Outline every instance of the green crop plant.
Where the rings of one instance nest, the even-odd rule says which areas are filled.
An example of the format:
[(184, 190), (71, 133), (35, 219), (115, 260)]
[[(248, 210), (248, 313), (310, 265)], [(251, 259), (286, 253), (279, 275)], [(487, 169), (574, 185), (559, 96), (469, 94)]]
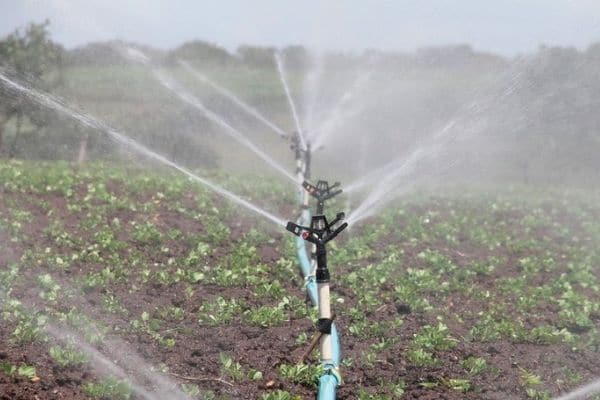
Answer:
[(279, 306), (262, 306), (249, 309), (244, 312), (244, 317), (251, 325), (263, 327), (280, 326), (289, 319), (283, 307), (278, 305)]
[(295, 342), (298, 345), (303, 345), (307, 343), (308, 343), (309, 337), (308, 339), (308, 335), (306, 332), (302, 332), (296, 337)]
[(196, 398), (200, 396), (202, 393), (198, 385), (194, 384), (182, 384), (181, 387), (182, 391), (188, 396), (192, 398)]
[(370, 393), (363, 388), (359, 388), (358, 392), (357, 393), (357, 399), (360, 400), (391, 400), (396, 398), (398, 397), (392, 397), (388, 395), (382, 394), (374, 394)]
[(34, 366), (23, 364), (21, 364), (17, 369), (17, 375), (24, 377), (31, 380), (35, 378), (36, 378), (36, 369)]
[(202, 241), (198, 241), (195, 248), (191, 250), (187, 256), (184, 261), (185, 265), (190, 266), (194, 266), (199, 265), (200, 261), (204, 259), (212, 253), (212, 250), (210, 245)]
[(97, 344), (103, 342), (106, 335), (109, 330), (109, 328), (99, 323), (93, 321), (74, 307), (72, 307), (66, 312), (58, 312), (55, 316), (59, 321), (67, 324), (77, 331), (82, 333), (86, 341), (91, 344)]
[(471, 384), (469, 380), (467, 379), (453, 378), (449, 378), (451, 379), (445, 379), (443, 380), (443, 384), (453, 390), (454, 390), (465, 393), (471, 390)]
[(120, 380), (113, 377), (108, 377), (96, 383), (90, 382), (85, 383), (82, 387), (84, 393), (93, 398), (103, 400), (103, 399), (120, 400), (129, 400), (132, 395), (132, 391), (128, 382), (124, 380)]
[(39, 294), (41, 298), (50, 302), (56, 302), (60, 296), (61, 288), (54, 280), (50, 274), (45, 274), (38, 276), (38, 283), (42, 289)]
[(217, 398), (216, 394), (212, 390), (208, 390), (200, 389), (199, 385), (193, 384), (181, 384), (181, 388), (184, 393), (192, 399), (211, 400), (216, 400)]
[(264, 280), (264, 277), (268, 269), (265, 265), (261, 264), (256, 248), (244, 242), (235, 247), (231, 254), (228, 255), (224, 261), (211, 270), (210, 280), (217, 285), (225, 287), (255, 285)]
[(204, 241), (213, 245), (220, 245), (226, 242), (229, 237), (231, 232), (228, 226), (223, 223), (221, 219), (215, 216), (209, 216), (204, 219), (206, 223), (205, 224), (205, 228)]
[(170, 331), (162, 331), (162, 324), (163, 321), (157, 318), (152, 318), (148, 312), (143, 311), (139, 319), (132, 320), (130, 323), (133, 329), (145, 333), (160, 344), (168, 348), (174, 347), (176, 343), (175, 339), (169, 336), (171, 335)]
[(282, 297), (284, 293), (284, 289), (281, 285), (281, 283), (277, 280), (269, 282), (263, 282), (258, 284), (255, 288), (255, 293), (258, 297), (278, 299)]
[(546, 391), (542, 391), (532, 388), (527, 388), (526, 391), (527, 398), (534, 400), (548, 400), (552, 399), (552, 397), (550, 393)]
[(486, 370), (487, 366), (487, 362), (484, 358), (471, 356), (465, 359), (460, 362), (461, 367), (468, 371), (471, 375), (477, 375), (482, 373)]
[(394, 400), (401, 399), (405, 393), (406, 388), (406, 384), (404, 380), (392, 381), (382, 378), (378, 378), (378, 384), (377, 393), (372, 393), (368, 391), (361, 387), (357, 394), (357, 399), (374, 400)]
[(281, 364), (279, 367), (279, 373), (281, 377), (294, 383), (314, 386), (323, 372), (323, 367), (320, 365), (312, 365), (299, 363), (301, 364)]
[(39, 380), (38, 376), (37, 378), (36, 368), (33, 366), (25, 364), (15, 365), (8, 362), (0, 362), (0, 371), (9, 376), (16, 376), (23, 377), (30, 380)]
[(271, 392), (267, 393), (263, 393), (260, 398), (260, 400), (302, 400), (302, 397), (293, 395), (286, 391), (283, 391), (278, 389), (278, 390)]
[(48, 320), (47, 316), (39, 313), (23, 313), (18, 315), (17, 325), (11, 334), (11, 340), (12, 342), (20, 345), (34, 342), (40, 340), (44, 337), (44, 330)]
[(73, 367), (78, 366), (87, 362), (87, 357), (84, 353), (79, 351), (72, 345), (67, 344), (66, 346), (53, 346), (49, 349), (49, 353), (53, 360), (63, 367)]
[(94, 289), (108, 286), (110, 284), (121, 281), (125, 280), (127, 278), (127, 274), (123, 269), (117, 268), (107, 266), (99, 272), (90, 272), (85, 275), (81, 283), (83, 290), (87, 291), (91, 291)]
[(121, 304), (119, 299), (112, 293), (109, 293), (102, 296), (102, 305), (105, 310), (110, 313), (117, 314), (127, 314), (128, 312)]
[(152, 223), (148, 221), (140, 224), (134, 224), (132, 237), (139, 243), (145, 245), (155, 245), (161, 243), (162, 234), (160, 230)]
[(519, 367), (519, 375), (520, 381), (522, 385), (527, 387), (530, 386), (537, 386), (541, 385), (542, 381), (540, 377), (537, 375), (521, 367)]
[(493, 309), (482, 313), (478, 322), (470, 331), (471, 336), (475, 339), (482, 342), (504, 339), (508, 339), (515, 342), (522, 341), (527, 337), (527, 332), (524, 327), (522, 321), (518, 319), (507, 319), (501, 309)]
[(184, 320), (185, 316), (185, 311), (183, 308), (175, 306), (166, 306), (158, 309), (158, 314), (162, 319), (170, 321), (180, 321)]
[(430, 366), (434, 365), (437, 362), (432, 353), (421, 348), (415, 348), (407, 351), (406, 355), (409, 361), (419, 367)]
[(126, 243), (118, 241), (114, 233), (114, 228), (108, 227), (104, 227), (104, 229), (94, 232), (94, 240), (101, 248), (109, 253), (114, 253), (119, 251), (126, 247)]
[(236, 361), (231, 357), (225, 353), (220, 353), (219, 358), (221, 365), (221, 373), (234, 381), (238, 382), (243, 380), (245, 376), (243, 369), (240, 363)]
[(438, 324), (434, 326), (428, 325), (424, 326), (419, 333), (415, 334), (411, 342), (411, 345), (416, 348), (421, 348), (427, 350), (441, 351), (448, 350), (454, 347), (458, 341), (450, 336), (450, 333), (447, 326), (441, 322), (438, 322)]
[(288, 312), (294, 318), (300, 319), (301, 318), (309, 318), (312, 320), (316, 320), (317, 316), (317, 311), (315, 308), (307, 307), (304, 301), (297, 297), (293, 296), (282, 296), (277, 306), (279, 308), (283, 310)]
[(237, 315), (241, 313), (244, 307), (244, 301), (233, 298), (226, 299), (219, 297), (212, 302), (202, 303), (198, 312), (198, 322), (203, 325), (207, 325), (211, 326), (222, 325), (230, 323)]

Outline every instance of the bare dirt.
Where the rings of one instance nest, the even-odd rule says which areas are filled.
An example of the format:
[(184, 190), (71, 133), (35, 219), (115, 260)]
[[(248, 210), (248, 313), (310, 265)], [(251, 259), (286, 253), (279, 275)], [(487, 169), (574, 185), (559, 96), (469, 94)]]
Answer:
[[(92, 319), (111, 329), (108, 338), (114, 335), (128, 343), (135, 352), (152, 365), (166, 365), (173, 380), (180, 383), (195, 383), (204, 390), (211, 390), (222, 398), (257, 399), (264, 393), (277, 389), (285, 390), (307, 399), (314, 398), (315, 389), (312, 385), (294, 384), (283, 380), (278, 373), (279, 364), (295, 362), (306, 347), (296, 344), (296, 338), (305, 331), (311, 336), (314, 330), (307, 318), (291, 319), (281, 326), (265, 328), (251, 326), (238, 317), (226, 326), (206, 327), (197, 322), (197, 311), (202, 303), (219, 297), (243, 299), (248, 307), (265, 303), (255, 296), (251, 287), (224, 287), (208, 284), (195, 284), (193, 297), (183, 295), (188, 284), (180, 283), (161, 284), (151, 283), (132, 291), (132, 282), (118, 281), (108, 287), (85, 293), (77, 289), (77, 282), (91, 271), (101, 271), (106, 264), (74, 262), (67, 271), (51, 271), (63, 287), (75, 287), (75, 294), (67, 302), (61, 301), (54, 307), (65, 310), (75, 306)], [(372, 342), (364, 342), (347, 333), (350, 318), (342, 313), (337, 321), (342, 338), (344, 356), (354, 361), (343, 369), (344, 383), (338, 391), (338, 399), (356, 399), (359, 388), (377, 389), (383, 381), (405, 381), (406, 387), (402, 399), (526, 399), (519, 376), (522, 368), (534, 372), (550, 384), (549, 391), (555, 394), (572, 384), (557, 385), (556, 381), (565, 381), (565, 371), (580, 374), (582, 383), (600, 373), (600, 356), (590, 348), (576, 352), (566, 343), (556, 343), (544, 345), (501, 340), (485, 343), (468, 340), (469, 319), (475, 324), (473, 312), (481, 309), (478, 300), (456, 293), (443, 300), (453, 314), (465, 316), (465, 321), (456, 324), (446, 321), (454, 337), (460, 337), (458, 345), (448, 351), (435, 351), (436, 358), (447, 361), (435, 366), (416, 367), (406, 360), (405, 353), (413, 336), (424, 325), (437, 323), (434, 314), (415, 313), (407, 305), (388, 300), (368, 316), (373, 323), (403, 317), (402, 326), (384, 335), (398, 339), (394, 346), (378, 356), (373, 366), (364, 366), (360, 361), (363, 353)], [(0, 326), (0, 362), (35, 365), (38, 379), (32, 380), (0, 373), (0, 400), (88, 399), (82, 390), (82, 384), (95, 379), (97, 373), (90, 365), (74, 368), (62, 368), (48, 354), (48, 349), (56, 339), (18, 346), (11, 339), (14, 325), (2, 322)], [(4, 246), (0, 267), (6, 269), (11, 263), (18, 262), (27, 250), (59, 246), (47, 235), (49, 209), (64, 222), (65, 230), (82, 240), (93, 242), (90, 232), (79, 229), (85, 214), (69, 211), (65, 200), (60, 194), (12, 193), (1, 193), (0, 216), (9, 217), (9, 205), (17, 204), (32, 215), (31, 222), (25, 225), (23, 240), (11, 246)], [(116, 217), (122, 222), (151, 220), (163, 230), (174, 229), (187, 232), (203, 233), (204, 225), (162, 204), (150, 216), (142, 211), (121, 210), (106, 216), (106, 224)], [(148, 334), (131, 329), (131, 320), (147, 310), (161, 309), (166, 306), (176, 306), (186, 311), (183, 321), (165, 320), (162, 331), (168, 331), (177, 344), (170, 348), (160, 344)], [(145, 266), (154, 272), (170, 258), (183, 258), (195, 243), (165, 238), (160, 245), (140, 245), (129, 237), (119, 236), (129, 246), (118, 251), (125, 257), (133, 251), (142, 253), (155, 264)], [(44, 304), (36, 294), (38, 290), (33, 283), (39, 274), (51, 270), (50, 266), (38, 265), (24, 270), (11, 294), (43, 309)], [(223, 374), (219, 356), (222, 351), (231, 355), (246, 369), (253, 368), (265, 373), (262, 380), (225, 383), (220, 380), (232, 381)], [(231, 242), (222, 245), (207, 261), (208, 267), (214, 267), (254, 225), (253, 220), (236, 217), (236, 223), (231, 222)], [(515, 260), (524, 256), (505, 249), (501, 251), (508, 261), (491, 275), (479, 278), (482, 287), (494, 288), (497, 277), (518, 276)], [(274, 268), (282, 253), (283, 231), (268, 232), (274, 241), (259, 248), (260, 262)], [(457, 264), (465, 265), (465, 257), (485, 257), (498, 252), (467, 244), (457, 253), (440, 243), (439, 250), (454, 258)], [(485, 358), (491, 367), (480, 375), (468, 376), (457, 362), (471, 356)], [(108, 313), (100, 306), (107, 291), (119, 300), (126, 313)], [(289, 295), (305, 299), (298, 276), (289, 276), (282, 284)], [(469, 377), (472, 389), (464, 393), (439, 383), (455, 377)], [(401, 246), (408, 253), (417, 254), (420, 250), (390, 234), (380, 246)], [(336, 286), (334, 277), (333, 291), (343, 294), (345, 303), (336, 307), (360, 306), (352, 291)], [(535, 319), (556, 320), (556, 310), (549, 307), (536, 311)], [(419, 263), (414, 256), (411, 262), (399, 264), (398, 269), (403, 270)], [(336, 270), (348, 273), (362, 266), (338, 266)], [(516, 213), (502, 217), (505, 221), (517, 220), (522, 217)], [(198, 208), (189, 193), (188, 206)], [(168, 252), (159, 251), (158, 247), (168, 247)], [(426, 382), (438, 382), (434, 388)], [(139, 204), (148, 200), (140, 197)], [(48, 208), (39, 207), (44, 201)], [(436, 298), (430, 299), (436, 307)], [(96, 346), (102, 352), (103, 345)]]

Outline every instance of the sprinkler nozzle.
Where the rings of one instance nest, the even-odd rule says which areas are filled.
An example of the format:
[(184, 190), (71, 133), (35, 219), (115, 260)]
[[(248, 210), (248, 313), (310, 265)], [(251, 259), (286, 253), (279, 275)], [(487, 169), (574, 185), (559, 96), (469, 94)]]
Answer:
[(290, 222), (287, 223), (286, 228), (288, 231), (298, 236), (299, 236), (302, 230), (302, 227), (290, 221)]

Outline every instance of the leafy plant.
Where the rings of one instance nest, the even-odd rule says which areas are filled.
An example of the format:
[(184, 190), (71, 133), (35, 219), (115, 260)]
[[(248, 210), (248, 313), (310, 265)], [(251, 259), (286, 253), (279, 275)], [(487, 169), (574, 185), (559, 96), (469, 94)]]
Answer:
[(2, 362), (0, 365), (0, 370), (4, 373), (9, 376), (15, 376), (15, 375), (19, 376), (24, 377), (30, 380), (39, 380), (38, 376), (37, 378), (36, 368), (33, 366), (25, 364), (21, 364), (17, 366), (8, 362)]
[(278, 306), (261, 306), (259, 307), (250, 309), (244, 312), (245, 317), (250, 324), (263, 327), (278, 326), (284, 323), (288, 318), (282, 307)]
[(131, 388), (127, 381), (117, 379), (113, 377), (108, 377), (96, 383), (89, 382), (84, 384), (82, 388), (84, 393), (96, 399), (126, 400), (130, 400), (132, 393)]
[(214, 302), (202, 304), (198, 312), (198, 320), (200, 324), (212, 326), (221, 325), (230, 323), (242, 310), (244, 306), (244, 301), (233, 298), (229, 299), (225, 299), (219, 296)]
[(80, 365), (87, 362), (87, 357), (84, 353), (77, 350), (74, 346), (70, 345), (64, 346), (54, 346), (50, 348), (49, 353), (52, 358), (60, 365), (63, 367), (72, 367)]
[(475, 375), (480, 374), (486, 370), (487, 366), (487, 362), (484, 358), (480, 357), (473, 357), (473, 356), (465, 359), (460, 362), (461, 367), (468, 371), (471, 374)]
[(306, 364), (296, 364), (292, 365), (288, 364), (283, 364), (279, 366), (279, 372), (282, 377), (289, 380), (294, 383), (315, 386), (319, 378), (323, 373), (323, 367), (320, 365), (315, 366)]
[(235, 361), (229, 356), (225, 353), (219, 353), (219, 359), (221, 363), (221, 369), (223, 374), (229, 377), (235, 381), (239, 381), (243, 380), (244, 376), (241, 364)]
[(302, 397), (293, 395), (292, 396), (289, 392), (280, 390), (278, 390), (271, 392), (267, 393), (263, 393), (260, 398), (260, 400), (302, 400)]

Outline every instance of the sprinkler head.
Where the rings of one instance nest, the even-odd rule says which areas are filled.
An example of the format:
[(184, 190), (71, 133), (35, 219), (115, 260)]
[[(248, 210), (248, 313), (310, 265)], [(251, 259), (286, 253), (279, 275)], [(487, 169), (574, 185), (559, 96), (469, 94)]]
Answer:
[(333, 221), (328, 222), (326, 217), (323, 215), (314, 215), (312, 218), (310, 227), (302, 226), (290, 221), (286, 224), (286, 229), (297, 236), (300, 236), (304, 239), (312, 243), (324, 246), (328, 241), (332, 240), (349, 225), (345, 222), (336, 227), (345, 217), (345, 213), (339, 212)]
[(337, 188), (341, 185), (340, 182), (336, 182), (330, 186), (328, 182), (329, 181), (319, 180), (315, 186), (308, 181), (304, 181), (302, 184), (303, 188), (313, 197), (322, 203), (342, 193), (343, 191), (342, 189), (336, 190), (332, 190)]
[(336, 182), (331, 186), (327, 181), (319, 180), (316, 185), (311, 184), (309, 181), (305, 180), (302, 184), (303, 188), (313, 197), (317, 200), (317, 205), (316, 214), (323, 214), (324, 210), (325, 202), (326, 201), (342, 193), (342, 189), (334, 190), (340, 186), (340, 182)]

